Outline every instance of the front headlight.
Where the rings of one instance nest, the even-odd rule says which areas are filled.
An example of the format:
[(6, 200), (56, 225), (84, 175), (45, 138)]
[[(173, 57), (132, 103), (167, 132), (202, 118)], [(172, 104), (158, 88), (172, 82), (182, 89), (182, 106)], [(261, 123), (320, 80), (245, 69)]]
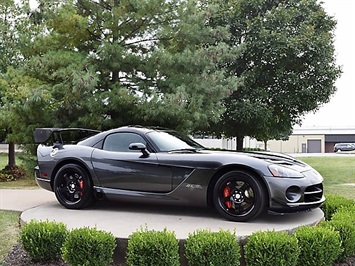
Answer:
[(297, 178), (301, 178), (305, 176), (301, 173), (295, 170), (284, 166), (273, 164), (272, 164), (268, 166), (268, 168), (269, 170), (274, 177), (282, 177)]

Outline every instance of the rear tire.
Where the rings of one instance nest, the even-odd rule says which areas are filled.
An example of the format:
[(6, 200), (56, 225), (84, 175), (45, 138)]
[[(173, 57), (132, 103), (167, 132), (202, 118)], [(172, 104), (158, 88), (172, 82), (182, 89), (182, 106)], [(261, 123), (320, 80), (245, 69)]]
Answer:
[(69, 209), (78, 209), (87, 207), (94, 202), (93, 187), (91, 179), (88, 173), (80, 166), (76, 164), (68, 164), (61, 167), (55, 176), (54, 181), (54, 189), (55, 195), (60, 204)]
[(245, 171), (238, 170), (229, 172), (221, 176), (215, 184), (213, 192), (213, 199), (216, 210), (224, 217), (229, 220), (237, 222), (245, 222), (254, 219), (266, 211), (267, 201), (268, 198), (265, 190), (263, 186), (255, 176)]

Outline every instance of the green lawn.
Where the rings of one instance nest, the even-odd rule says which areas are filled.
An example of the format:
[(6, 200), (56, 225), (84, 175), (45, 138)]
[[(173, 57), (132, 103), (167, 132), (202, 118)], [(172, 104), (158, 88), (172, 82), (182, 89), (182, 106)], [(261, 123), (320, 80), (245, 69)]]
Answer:
[(19, 213), (7, 211), (1, 211), (0, 209), (0, 240), (1, 238), (0, 245), (0, 264), (1, 266), (3, 264), (3, 260), (5, 257), (10, 251), (14, 245), (18, 242), (19, 230)]
[[(31, 173), (30, 176), (28, 178), (22, 179), (16, 181), (10, 182), (0, 182), (0, 189), (5, 189), (3, 188), (10, 189), (14, 189), (18, 188), (25, 189), (29, 189), (38, 188), (38, 187), (34, 179), (34, 177)], [(1, 170), (7, 165), (8, 161), (8, 159), (7, 154), (3, 153), (0, 153), (0, 170)], [(21, 165), (22, 161), (18, 158), (16, 158), (16, 161), (17, 165)]]
[(355, 199), (355, 157), (350, 156), (346, 156), (338, 155), (340, 156), (322, 157), (304, 157), (299, 159), (307, 163), (317, 170), (324, 178), (324, 187), (325, 195), (329, 194), (333, 194), (343, 196), (343, 197)]
[[(8, 163), (8, 157), (7, 153), (0, 153), (0, 170), (4, 168)], [(18, 157), (20, 156), (16, 156), (16, 163), (17, 165), (21, 165), (22, 164), (22, 160)]]
[[(8, 157), (7, 153), (0, 153), (0, 170), (4, 168), (8, 163)], [(21, 159), (18, 158), (18, 156), (16, 156), (16, 164), (21, 165), (22, 162)]]
[(0, 153), (0, 170), (4, 168), (7, 164), (8, 160), (7, 154), (3, 153)]

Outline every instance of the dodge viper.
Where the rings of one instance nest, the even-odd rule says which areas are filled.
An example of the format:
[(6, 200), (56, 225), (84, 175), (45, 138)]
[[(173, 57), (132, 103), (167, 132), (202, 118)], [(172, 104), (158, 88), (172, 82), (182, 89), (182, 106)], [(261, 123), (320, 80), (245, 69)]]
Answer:
[(323, 195), (323, 178), (319, 173), (308, 165), (288, 155), (265, 152), (249, 152), (219, 151), (206, 149), (189, 137), (172, 130), (151, 127), (127, 126), (102, 132), (78, 128), (38, 128), (33, 132), (35, 141), (38, 145), (37, 152), (38, 164), (35, 169), (35, 178), (40, 187), (54, 192), (59, 203), (68, 209), (78, 209), (86, 207), (101, 199), (121, 201), (138, 201), (147, 203), (176, 204), (188, 206), (212, 206), (225, 218), (232, 221), (243, 222), (253, 219), (268, 211), (282, 213), (304, 211), (321, 206), (325, 199)]

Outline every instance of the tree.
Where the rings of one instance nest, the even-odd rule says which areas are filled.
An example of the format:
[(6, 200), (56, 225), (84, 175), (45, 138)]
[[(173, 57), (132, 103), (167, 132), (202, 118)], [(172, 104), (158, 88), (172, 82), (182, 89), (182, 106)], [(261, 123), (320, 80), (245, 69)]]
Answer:
[[(88, 0), (62, 1), (40, 1), (39, 7), (26, 19), (37, 33), (21, 35), (23, 43), (22, 52), (26, 60), (24, 64), (15, 70), (7, 80), (12, 87), (23, 94), (12, 94), (12, 114), (16, 122), (13, 126), (14, 135), (26, 142), (34, 127), (40, 126), (53, 127), (85, 127), (104, 129), (130, 124), (157, 125), (186, 130), (193, 130), (217, 120), (222, 111), (221, 100), (228, 95), (236, 82), (235, 77), (227, 77), (224, 69), (219, 69), (217, 65), (229, 60), (235, 52), (222, 42), (229, 36), (225, 27), (213, 28), (206, 26), (206, 19), (214, 12), (213, 7), (199, 6), (193, 1), (170, 1), (158, 0), (136, 1), (92, 1)], [(43, 28), (40, 32), (36, 26)]]
[[(15, 21), (19, 18), (20, 14), (18, 7), (13, 0), (0, 1), (0, 73), (0, 79), (4, 76), (8, 69), (8, 68), (15, 67), (22, 61), (18, 47), (18, 38)], [(8, 168), (14, 168), (16, 164), (15, 155), (15, 144), (8, 136), (11, 131), (11, 120), (9, 120), (9, 114), (10, 110), (5, 100), (6, 96), (5, 93), (7, 86), (6, 82), (0, 82), (0, 129), (1, 133), (0, 140), (7, 140), (9, 146), (8, 151)]]
[(324, 10), (316, 0), (242, 0), (234, 1), (226, 1), (225, 11), (213, 23), (217, 25), (229, 23), (231, 34), (229, 45), (242, 47), (243, 51), (239, 54), (226, 66), (230, 74), (239, 77), (243, 82), (224, 102), (226, 110), (217, 126), (219, 130), (227, 136), (236, 136), (238, 140), (238, 149), (242, 149), (242, 140), (244, 136), (249, 136), (264, 140), (278, 138), (290, 132), (295, 124), (299, 124), (306, 113), (317, 110), (323, 104), (329, 101), (330, 97), (336, 90), (334, 84), (341, 72), (335, 61), (333, 39), (333, 33), (336, 23)]

